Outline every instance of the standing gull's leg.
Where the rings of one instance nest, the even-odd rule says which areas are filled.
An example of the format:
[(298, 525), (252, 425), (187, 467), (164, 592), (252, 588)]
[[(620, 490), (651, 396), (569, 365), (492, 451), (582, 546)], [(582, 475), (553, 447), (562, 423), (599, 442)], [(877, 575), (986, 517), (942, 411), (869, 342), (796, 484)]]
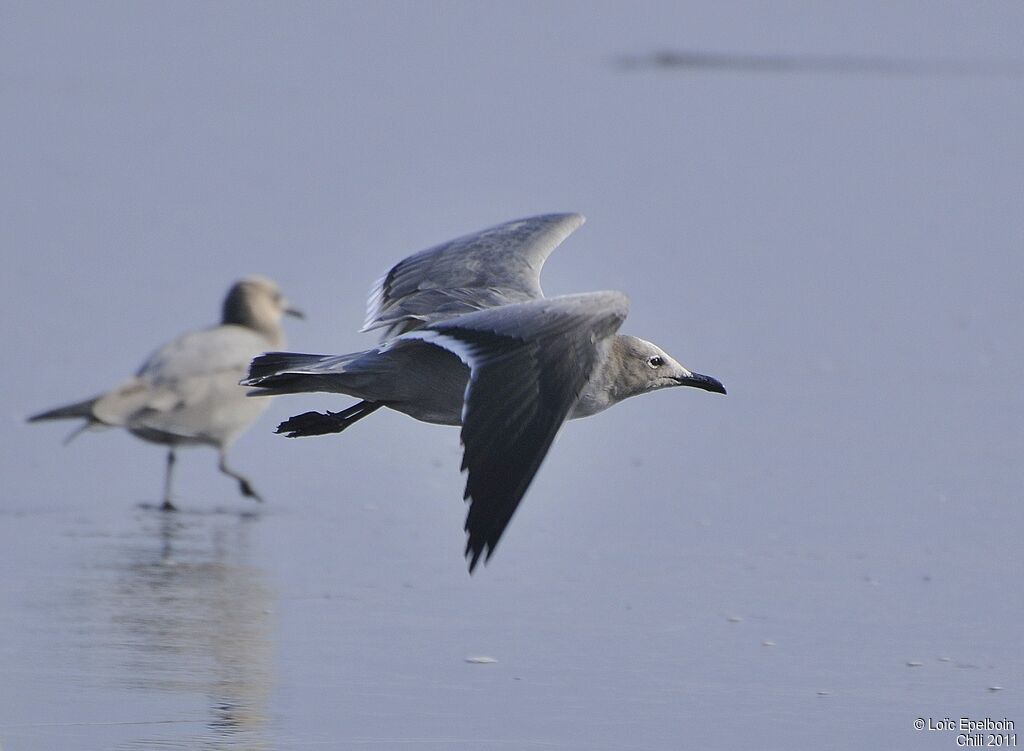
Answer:
[(173, 445), (168, 451), (165, 478), (164, 493), (163, 502), (161, 506), (161, 510), (168, 511), (175, 511), (176, 508), (171, 501), (172, 473), (176, 458)]
[(221, 472), (233, 478), (238, 481), (240, 491), (243, 496), (252, 498), (257, 501), (263, 502), (263, 498), (255, 491), (250, 482), (246, 477), (228, 467), (226, 461), (226, 454), (222, 449), (219, 454), (219, 460), (218, 467)]

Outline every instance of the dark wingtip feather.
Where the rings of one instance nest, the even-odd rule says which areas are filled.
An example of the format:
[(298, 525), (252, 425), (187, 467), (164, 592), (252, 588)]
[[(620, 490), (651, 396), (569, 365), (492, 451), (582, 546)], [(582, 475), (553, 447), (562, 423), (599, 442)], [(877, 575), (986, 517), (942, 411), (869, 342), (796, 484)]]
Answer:
[(471, 550), (471, 543), (467, 543), (466, 557), (469, 558), (468, 571), (471, 576), (473, 574), (483, 551), (483, 547)]

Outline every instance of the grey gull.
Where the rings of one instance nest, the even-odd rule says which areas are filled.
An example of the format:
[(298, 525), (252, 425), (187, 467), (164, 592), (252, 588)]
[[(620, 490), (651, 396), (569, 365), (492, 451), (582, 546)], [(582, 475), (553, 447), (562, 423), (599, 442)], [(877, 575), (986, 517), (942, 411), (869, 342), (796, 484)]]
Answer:
[(628, 298), (620, 292), (596, 292), (544, 298), (538, 279), (545, 259), (585, 219), (579, 214), (551, 214), (508, 222), (411, 255), (388, 271), (371, 292), (364, 330), (385, 329), (382, 344), (369, 350), (336, 356), (275, 352), (256, 357), (243, 384), (254, 387), (253, 396), (318, 391), (343, 393), (362, 401), (340, 412), (307, 412), (282, 423), (277, 431), (292, 437), (339, 432), (383, 406), (431, 423), (462, 426), (463, 470), (469, 470), (464, 498), (469, 500), (466, 553), (471, 574), (481, 557), (488, 561), (564, 420), (593, 415), (628, 397), (668, 387), (689, 386), (724, 394), (726, 390), (717, 379), (688, 370), (653, 343), (616, 333), (628, 313)]
[(158, 349), (142, 364), (135, 376), (108, 393), (31, 416), (29, 422), (77, 418), (85, 419), (84, 424), (70, 435), (65, 443), (87, 428), (122, 427), (143, 440), (168, 446), (162, 509), (172, 511), (171, 482), (177, 446), (209, 445), (219, 450), (219, 470), (237, 481), (242, 495), (262, 500), (248, 479), (226, 464), (226, 450), (263, 411), (268, 404), (247, 398), (245, 389), (237, 383), (244, 376), (252, 358), (264, 351), (284, 347), (285, 339), (281, 321), (283, 313), (302, 317), (300, 312), (290, 307), (273, 281), (255, 275), (233, 284), (224, 301), (221, 325), (186, 333)]

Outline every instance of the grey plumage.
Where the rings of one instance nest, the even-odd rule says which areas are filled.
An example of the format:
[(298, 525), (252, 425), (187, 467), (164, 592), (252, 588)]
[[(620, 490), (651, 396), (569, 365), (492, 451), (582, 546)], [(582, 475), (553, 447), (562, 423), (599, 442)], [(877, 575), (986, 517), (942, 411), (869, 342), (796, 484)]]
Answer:
[(467, 553), (471, 573), (482, 556), (489, 559), (564, 420), (592, 415), (628, 397), (671, 386), (688, 385), (725, 394), (718, 380), (689, 371), (650, 342), (616, 333), (628, 313), (628, 299), (621, 292), (599, 292), (544, 298), (538, 279), (544, 262), (557, 245), (585, 220), (578, 214), (552, 214), (505, 223), (410, 256), (391, 269), (372, 290), (364, 330), (385, 328), (383, 343), (369, 350), (339, 356), (272, 353), (255, 358), (244, 384), (254, 387), (253, 395), (319, 391), (344, 393), (363, 401), (339, 413), (305, 413), (283, 423), (277, 430), (291, 437), (339, 432), (383, 405), (427, 422), (462, 426), (463, 470), (469, 471), (464, 497), (471, 502), (466, 521)]
[(427, 323), (453, 317), (459, 314), (543, 297), (539, 278), (544, 263), (552, 251), (573, 231), (584, 223), (584, 216), (577, 214), (552, 214), (508, 222), (479, 232), (469, 234), (410, 256), (395, 265), (374, 287), (370, 294), (363, 332), (384, 327), (383, 339), (421, 327)]
[(188, 445), (209, 445), (219, 450), (219, 470), (235, 479), (244, 495), (261, 500), (249, 481), (226, 464), (226, 451), (238, 436), (261, 414), (266, 405), (247, 398), (237, 381), (244, 375), (253, 356), (284, 344), (282, 314), (301, 315), (287, 304), (274, 281), (260, 277), (248, 277), (231, 286), (224, 302), (221, 325), (186, 333), (157, 349), (140, 367), (134, 376), (111, 391), (86, 400), (40, 413), (28, 418), (30, 422), (75, 418), (85, 421), (67, 440), (90, 428), (120, 427), (145, 440), (169, 447), (164, 489), (163, 507), (171, 510), (171, 479), (176, 447)]

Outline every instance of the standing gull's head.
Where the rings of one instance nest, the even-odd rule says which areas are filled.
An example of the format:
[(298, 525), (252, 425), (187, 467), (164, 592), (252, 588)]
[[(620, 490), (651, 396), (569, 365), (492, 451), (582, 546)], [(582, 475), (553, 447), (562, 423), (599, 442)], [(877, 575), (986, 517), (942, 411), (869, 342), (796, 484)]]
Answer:
[(291, 315), (300, 318), (304, 317), (300, 311), (290, 306), (275, 282), (263, 276), (249, 276), (235, 283), (228, 292), (223, 305), (222, 323), (241, 325), (261, 333), (277, 346), (283, 346), (283, 332), (281, 326), (282, 315)]

